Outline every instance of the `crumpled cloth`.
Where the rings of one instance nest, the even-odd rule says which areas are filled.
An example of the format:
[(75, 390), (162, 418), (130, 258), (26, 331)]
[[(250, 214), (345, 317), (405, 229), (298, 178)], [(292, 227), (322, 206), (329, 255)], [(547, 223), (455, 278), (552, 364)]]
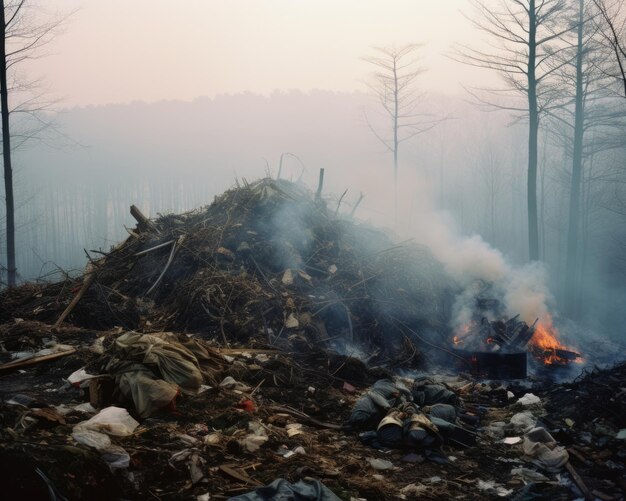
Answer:
[(189, 342), (181, 342), (177, 336), (171, 333), (139, 334), (132, 331), (118, 337), (111, 350), (112, 357), (105, 369), (115, 377), (115, 383), (122, 396), (133, 401), (138, 415), (143, 418), (148, 417), (158, 410), (171, 404), (180, 392), (195, 393), (204, 381), (198, 360), (203, 358), (202, 346)]
[(229, 498), (229, 501), (341, 501), (341, 499), (322, 483), (316, 480), (305, 482), (301, 480), (293, 484), (284, 479), (277, 479), (270, 484), (248, 493)]
[(524, 437), (523, 448), (524, 455), (534, 463), (543, 468), (549, 471), (558, 471), (569, 459), (569, 455), (566, 449), (562, 446), (558, 446), (556, 440), (552, 437), (548, 431), (541, 427), (536, 427), (527, 432)]

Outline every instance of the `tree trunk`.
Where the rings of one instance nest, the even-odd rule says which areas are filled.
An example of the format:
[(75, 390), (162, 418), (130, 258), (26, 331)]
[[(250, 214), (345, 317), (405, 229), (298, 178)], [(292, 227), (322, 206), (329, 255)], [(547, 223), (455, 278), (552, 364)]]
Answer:
[(14, 201), (11, 156), (8, 99), (6, 51), (5, 2), (0, 0), (0, 98), (4, 172), (6, 207), (6, 223), (8, 286), (13, 287), (16, 283), (15, 227)]
[(399, 144), (398, 137), (399, 103), (398, 101), (399, 97), (398, 80), (396, 61), (394, 57), (393, 66), (394, 88), (394, 105), (393, 128), (393, 150), (394, 172), (394, 216), (395, 222), (397, 225), (398, 213), (398, 148)]
[(579, 0), (579, 17), (577, 39), (576, 78), (575, 113), (574, 145), (569, 207), (569, 222), (567, 242), (565, 309), (569, 317), (575, 319), (577, 315), (577, 299), (579, 292), (578, 276), (579, 254), (579, 245), (578, 241), (580, 221), (580, 200), (582, 160), (584, 114), (582, 65), (584, 56), (583, 51), (584, 0)]
[(535, 0), (530, 0), (529, 9), (529, 19), (528, 92), (529, 119), (527, 198), (529, 253), (529, 261), (539, 261), (538, 213), (537, 208), (537, 174), (538, 152), (538, 134), (539, 122), (537, 98), (536, 63), (536, 31), (537, 25)]

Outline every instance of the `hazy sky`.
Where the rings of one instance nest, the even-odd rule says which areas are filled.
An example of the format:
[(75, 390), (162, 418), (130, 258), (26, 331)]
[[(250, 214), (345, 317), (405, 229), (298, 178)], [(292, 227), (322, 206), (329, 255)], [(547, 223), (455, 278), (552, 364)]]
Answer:
[(77, 9), (61, 35), (49, 50), (53, 55), (32, 63), (31, 73), (45, 77), (50, 89), (66, 106), (130, 101), (135, 100), (192, 99), (198, 96), (247, 91), (268, 93), (276, 89), (308, 89), (351, 90), (363, 88), (362, 80), (370, 68), (359, 57), (367, 54), (370, 46), (418, 42), (426, 44), (422, 50), (423, 65), (430, 70), (422, 77), (423, 89), (450, 92), (461, 92), (459, 82), (474, 84), (481, 78), (492, 79), (489, 73), (471, 69), (447, 59), (444, 54), (454, 42), (466, 42), (479, 37), (459, 11), (468, 7), (465, 0), (180, 0), (45, 0), (45, 6), (67, 12)]

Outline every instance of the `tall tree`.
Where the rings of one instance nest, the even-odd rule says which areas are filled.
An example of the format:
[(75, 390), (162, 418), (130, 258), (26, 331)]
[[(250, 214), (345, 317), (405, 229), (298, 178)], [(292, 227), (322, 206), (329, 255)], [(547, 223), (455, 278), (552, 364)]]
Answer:
[(7, 52), (6, 47), (7, 23), (5, 17), (5, 0), (0, 0), (0, 98), (2, 133), (3, 156), (6, 212), (6, 235), (7, 269), (7, 279), (9, 287), (14, 286), (16, 281), (15, 238), (15, 218), (14, 211), (15, 207), (13, 189), (13, 174), (11, 162), (11, 147), (9, 123), (8, 93), (7, 76)]
[(595, 17), (604, 39), (613, 54), (615, 70), (612, 73), (617, 80), (621, 82), (624, 97), (626, 97), (626, 10), (624, 0), (592, 0), (595, 6), (599, 15)]
[(366, 115), (368, 126), (377, 139), (393, 154), (393, 170), (395, 205), (397, 213), (398, 185), (398, 169), (400, 144), (434, 127), (441, 120), (431, 120), (429, 115), (418, 111), (421, 95), (416, 86), (417, 77), (425, 70), (417, 65), (416, 51), (420, 48), (420, 44), (409, 44), (399, 47), (394, 46), (374, 48), (375, 55), (362, 58), (377, 68), (367, 83), (370, 90), (381, 106), (390, 126), (382, 133), (374, 126)]
[[(40, 49), (49, 42), (62, 22), (61, 18), (51, 21), (40, 22), (37, 18), (36, 6), (27, 0), (0, 0), (0, 110), (2, 130), (2, 141), (5, 190), (6, 220), (7, 283), (9, 287), (15, 286), (17, 275), (15, 241), (15, 205), (12, 161), (12, 134), (10, 119), (11, 113), (26, 113), (32, 116), (45, 110), (37, 94), (33, 94), (34, 84), (13, 78), (9, 85), (9, 74), (19, 64), (36, 57)], [(41, 130), (41, 119), (37, 116), (38, 125), (20, 138), (20, 144)], [(10, 104), (10, 94), (29, 94), (21, 102)]]
[[(564, 52), (562, 59), (565, 63), (558, 72), (558, 86), (562, 95), (559, 106), (548, 114), (566, 128), (551, 127), (553, 136), (561, 141), (571, 161), (571, 168), (566, 177), (569, 197), (564, 289), (564, 304), (566, 313), (573, 319), (580, 315), (581, 272), (581, 224), (584, 214), (582, 205), (585, 161), (591, 159), (596, 152), (621, 146), (622, 142), (616, 139), (609, 129), (619, 130), (624, 124), (623, 106), (618, 103), (611, 89), (615, 81), (608, 75), (606, 62), (610, 57), (600, 40), (598, 26), (593, 21), (597, 14), (585, 0), (576, 0), (577, 10), (572, 21), (576, 34), (570, 51)], [(601, 131), (602, 140), (587, 141), (587, 137)]]
[[(488, 49), (458, 47), (456, 59), (470, 65), (493, 70), (500, 74), (506, 85), (506, 89), (483, 89), (491, 92), (491, 97), (482, 97), (476, 92), (472, 93), (481, 103), (493, 107), (523, 113), (528, 119), (527, 215), (528, 221), (528, 245), (530, 261), (539, 260), (538, 208), (537, 199), (538, 132), (541, 114), (551, 105), (554, 90), (549, 84), (549, 78), (558, 66), (549, 64), (561, 49), (558, 45), (559, 39), (572, 28), (560, 25), (561, 14), (568, 8), (566, 0), (499, 0), (492, 2), (481, 0), (470, 0), (475, 12), (469, 19), (478, 28), (490, 36), (493, 40)], [(507, 94), (525, 97), (525, 105), (502, 104), (500, 98)]]
[(583, 156), (584, 116), (583, 63), (584, 65), (585, 49), (583, 42), (585, 19), (585, 0), (578, 0), (579, 8), (577, 27), (575, 77), (575, 95), (573, 158), (570, 192), (569, 211), (569, 220), (567, 242), (565, 302), (566, 310), (570, 316), (575, 316), (578, 290), (576, 279), (578, 277), (579, 245), (578, 241), (580, 222), (581, 186)]

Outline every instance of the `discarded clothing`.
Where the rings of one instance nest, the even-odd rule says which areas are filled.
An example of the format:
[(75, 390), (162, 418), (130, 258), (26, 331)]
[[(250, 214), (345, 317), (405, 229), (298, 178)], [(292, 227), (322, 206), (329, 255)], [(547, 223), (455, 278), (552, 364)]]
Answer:
[(112, 358), (106, 366), (106, 371), (115, 376), (115, 382), (121, 396), (125, 399), (133, 402), (138, 415), (143, 418), (151, 416), (154, 412), (171, 404), (181, 391), (195, 393), (204, 381), (196, 355), (203, 357), (202, 349), (197, 343), (181, 342), (177, 336), (171, 333), (141, 334), (130, 332), (118, 337), (111, 348)]
[(360, 398), (354, 406), (350, 417), (347, 423), (361, 428), (376, 427), (386, 414), (388, 410), (410, 400), (411, 396), (409, 390), (402, 385), (386, 379), (376, 381), (370, 388), (367, 393)]
[(525, 456), (531, 459), (533, 463), (549, 471), (558, 471), (569, 459), (569, 455), (567, 451), (564, 447), (558, 445), (552, 436), (544, 428), (536, 427), (525, 434), (523, 445), (523, 449)]
[(437, 404), (448, 404), (454, 406), (458, 405), (459, 401), (458, 396), (453, 391), (449, 390), (444, 386), (439, 384), (423, 384), (423, 382), (416, 382), (411, 391), (414, 402), (421, 407), (425, 406), (429, 406)]
[(301, 480), (293, 484), (284, 479), (277, 479), (270, 484), (248, 493), (229, 498), (229, 501), (272, 501), (276, 500), (285, 501), (342, 501), (333, 492), (322, 483), (316, 480), (312, 480), (307, 482)]

